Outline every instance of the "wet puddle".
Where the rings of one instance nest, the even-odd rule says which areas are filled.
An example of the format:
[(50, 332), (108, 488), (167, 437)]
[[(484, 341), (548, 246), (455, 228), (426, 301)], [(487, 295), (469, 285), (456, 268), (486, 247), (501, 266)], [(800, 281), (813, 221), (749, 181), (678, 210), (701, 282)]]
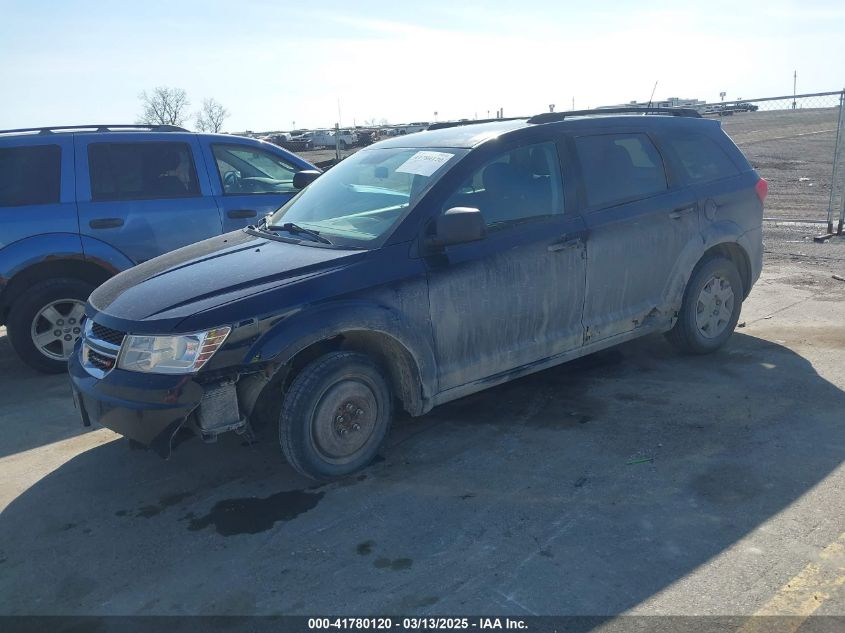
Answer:
[(206, 516), (190, 519), (188, 529), (196, 532), (212, 525), (221, 536), (231, 536), (241, 534), (255, 534), (271, 529), (275, 523), (289, 521), (314, 508), (326, 493), (296, 490), (281, 492), (264, 498), (254, 497), (228, 499), (217, 502)]

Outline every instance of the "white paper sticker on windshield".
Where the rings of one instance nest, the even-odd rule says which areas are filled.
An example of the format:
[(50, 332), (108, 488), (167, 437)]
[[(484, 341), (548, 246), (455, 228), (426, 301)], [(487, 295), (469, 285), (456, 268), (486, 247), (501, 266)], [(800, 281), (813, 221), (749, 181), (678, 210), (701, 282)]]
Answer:
[(429, 151), (418, 151), (395, 170), (398, 173), (406, 173), (424, 176), (430, 176), (451, 158), (453, 154), (445, 152)]

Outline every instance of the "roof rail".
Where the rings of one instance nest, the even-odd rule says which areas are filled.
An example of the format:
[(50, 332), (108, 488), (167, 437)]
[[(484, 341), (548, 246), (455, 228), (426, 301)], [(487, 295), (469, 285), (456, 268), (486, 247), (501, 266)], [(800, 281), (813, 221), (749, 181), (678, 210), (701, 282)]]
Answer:
[(57, 132), (84, 131), (106, 132), (115, 131), (132, 131), (130, 130), (161, 132), (188, 132), (189, 130), (175, 125), (143, 124), (93, 124), (91, 125), (55, 126), (44, 127), (24, 128), (5, 130), (0, 130), (0, 134), (16, 134), (25, 133), (50, 134)]
[(701, 114), (696, 110), (692, 108), (679, 108), (637, 107), (612, 108), (602, 108), (563, 112), (554, 113), (552, 112), (535, 115), (527, 119), (527, 123), (537, 124), (561, 121), (569, 117), (603, 114), (609, 115), (618, 114), (664, 115), (673, 116), (701, 118)]
[(502, 121), (521, 120), (527, 119), (524, 116), (522, 117), (494, 118), (467, 120), (440, 122), (429, 125), (425, 130), (433, 130), (449, 128), (470, 125), (494, 122)]

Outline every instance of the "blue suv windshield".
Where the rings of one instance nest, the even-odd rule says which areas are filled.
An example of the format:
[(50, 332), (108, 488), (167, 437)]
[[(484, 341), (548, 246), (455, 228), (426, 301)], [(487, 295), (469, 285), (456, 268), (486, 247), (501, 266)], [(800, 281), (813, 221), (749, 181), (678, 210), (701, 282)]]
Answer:
[(292, 199), (269, 218), (268, 225), (275, 226), (292, 223), (309, 230), (317, 231), (336, 245), (345, 246), (371, 247), (385, 239), (417, 201), (448, 169), (466, 150), (457, 149), (411, 148), (374, 148), (359, 151), (329, 170)]

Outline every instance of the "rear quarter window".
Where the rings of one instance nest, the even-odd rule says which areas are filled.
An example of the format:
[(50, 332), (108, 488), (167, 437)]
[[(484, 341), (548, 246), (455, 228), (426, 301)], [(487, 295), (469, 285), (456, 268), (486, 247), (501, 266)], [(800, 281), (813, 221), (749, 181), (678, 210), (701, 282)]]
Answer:
[(0, 148), (0, 207), (8, 207), (59, 203), (60, 198), (61, 166), (61, 148), (57, 145), (40, 145), (8, 148)]
[(666, 140), (670, 150), (675, 154), (682, 175), (688, 183), (701, 183), (729, 177), (738, 174), (739, 170), (725, 150), (714, 140), (702, 134), (691, 133), (682, 135), (673, 135)]

